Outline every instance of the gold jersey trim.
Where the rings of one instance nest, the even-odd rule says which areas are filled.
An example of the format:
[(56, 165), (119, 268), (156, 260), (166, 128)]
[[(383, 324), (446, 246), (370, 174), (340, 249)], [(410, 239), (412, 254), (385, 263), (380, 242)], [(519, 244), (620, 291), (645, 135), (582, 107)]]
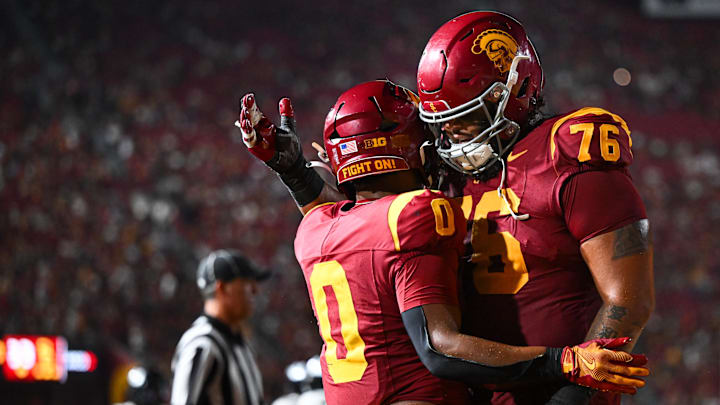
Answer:
[(427, 190), (425, 189), (413, 191), (404, 193), (397, 196), (390, 205), (388, 211), (388, 223), (394, 243), (395, 250), (399, 251), (401, 250), (398, 232), (398, 222), (402, 211), (409, 203), (413, 198), (425, 192)]

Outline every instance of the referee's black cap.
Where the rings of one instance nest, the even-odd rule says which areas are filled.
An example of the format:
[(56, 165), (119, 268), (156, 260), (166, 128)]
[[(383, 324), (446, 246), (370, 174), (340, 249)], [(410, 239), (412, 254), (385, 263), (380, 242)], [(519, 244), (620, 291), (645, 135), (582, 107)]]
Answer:
[(201, 290), (212, 289), (213, 284), (217, 281), (229, 281), (238, 278), (260, 281), (266, 280), (271, 275), (270, 271), (259, 268), (245, 257), (238, 251), (230, 249), (220, 249), (212, 252), (200, 262), (197, 271), (197, 285)]

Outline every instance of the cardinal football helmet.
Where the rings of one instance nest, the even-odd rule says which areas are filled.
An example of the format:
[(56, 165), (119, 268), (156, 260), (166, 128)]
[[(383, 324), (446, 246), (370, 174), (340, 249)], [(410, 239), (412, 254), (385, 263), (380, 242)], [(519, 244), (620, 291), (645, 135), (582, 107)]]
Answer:
[[(434, 33), (426, 46), (419, 64), (417, 77), (420, 102), (420, 115), (422, 120), (430, 124), (435, 135), (438, 152), (445, 162), (460, 172), (478, 175), (503, 156), (517, 139), (521, 127), (526, 125), (533, 111), (538, 105), (544, 82), (543, 73), (538, 56), (522, 25), (512, 17), (498, 12), (479, 11), (465, 14), (450, 20)], [(458, 119), (473, 123), (475, 129), (469, 133), (465, 132), (461, 143), (452, 143), (447, 128)]]
[(388, 80), (377, 80), (356, 85), (342, 94), (327, 115), (324, 128), (324, 144), (330, 164), (339, 184), (367, 176), (404, 170), (423, 169), (424, 159), (422, 148), (432, 144), (433, 135), (418, 117), (417, 96), (411, 91)]

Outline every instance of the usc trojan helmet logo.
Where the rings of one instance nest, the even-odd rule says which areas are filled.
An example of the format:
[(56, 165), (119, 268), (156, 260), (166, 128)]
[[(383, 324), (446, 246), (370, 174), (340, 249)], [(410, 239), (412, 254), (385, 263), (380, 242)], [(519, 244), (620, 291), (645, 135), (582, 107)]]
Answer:
[(471, 48), (473, 54), (479, 55), (485, 52), (488, 57), (494, 64), (497, 69), (502, 73), (508, 72), (517, 53), (518, 44), (511, 35), (503, 31), (495, 29), (488, 29), (479, 34), (475, 39)]

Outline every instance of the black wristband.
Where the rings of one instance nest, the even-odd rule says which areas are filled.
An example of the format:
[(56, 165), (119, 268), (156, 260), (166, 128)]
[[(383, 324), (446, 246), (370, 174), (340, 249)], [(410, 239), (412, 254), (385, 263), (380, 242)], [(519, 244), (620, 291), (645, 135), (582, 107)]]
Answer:
[(554, 378), (552, 379), (564, 378), (562, 370), (561, 358), (564, 348), (559, 348), (547, 347), (544, 355), (537, 359), (535, 361), (531, 368), (535, 368), (534, 373), (541, 377)]
[(307, 161), (301, 153), (298, 158), (287, 170), (282, 173), (278, 173), (279, 178), (285, 184), (293, 198), (300, 208), (314, 201), (321, 193), (325, 183), (319, 175), (314, 169), (307, 167)]

